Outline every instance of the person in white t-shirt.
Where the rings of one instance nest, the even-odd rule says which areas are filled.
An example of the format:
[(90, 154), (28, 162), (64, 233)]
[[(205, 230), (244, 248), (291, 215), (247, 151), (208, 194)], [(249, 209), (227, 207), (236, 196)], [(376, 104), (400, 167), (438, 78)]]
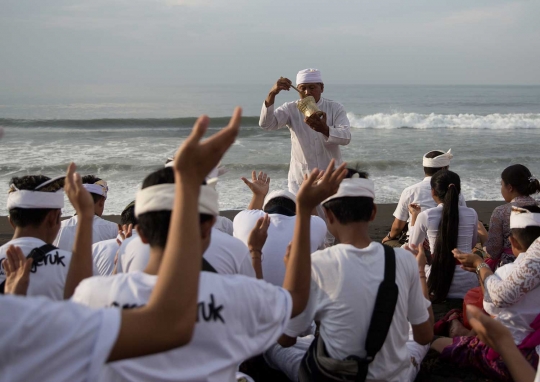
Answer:
[(94, 264), (101, 276), (112, 274), (115, 267), (115, 258), (122, 242), (126, 239), (123, 237), (127, 234), (132, 236), (134, 231), (136, 233), (135, 227), (137, 223), (134, 213), (134, 201), (125, 206), (127, 207), (122, 212), (120, 218), (120, 225), (123, 230), (116, 238), (102, 241), (93, 244), (92, 249), (92, 253)]
[[(540, 239), (540, 208), (535, 205), (522, 207), (513, 207), (510, 218), (510, 240), (513, 252), (517, 259), (513, 262), (500, 267), (490, 276), (501, 282), (501, 286), (494, 288), (489, 286), (488, 282), (482, 284), (484, 295), (484, 309), (509, 330), (514, 344), (518, 346), (520, 352), (532, 366), (537, 366), (539, 358), (536, 349), (540, 344), (540, 290), (537, 286), (538, 257), (540, 253), (540, 246), (535, 247), (534, 242)], [(441, 358), (460, 366), (473, 367), (479, 370), (489, 377), (499, 380), (509, 380), (511, 371), (505, 361), (498, 355), (490, 351), (488, 345), (473, 333), (473, 336), (457, 336), (453, 338), (439, 338), (433, 342), (432, 348), (441, 353)], [(455, 250), (456, 258), (462, 263), (464, 268), (473, 274), (488, 266), (484, 262), (478, 255), (465, 253)], [(497, 293), (510, 297), (503, 302), (490, 298)], [(516, 295), (513, 289), (519, 289), (521, 295)], [(485, 282), (489, 277), (484, 277)]]
[[(101, 380), (106, 381), (126, 380), (135, 381), (175, 381), (179, 380), (206, 381), (233, 381), (239, 364), (246, 359), (260, 354), (281, 335), (290, 318), (301, 313), (309, 296), (309, 272), (310, 264), (309, 241), (310, 213), (315, 206), (335, 191), (344, 175), (343, 166), (334, 171), (334, 161), (321, 182), (313, 187), (317, 171), (305, 182), (298, 195), (297, 224), (292, 244), (288, 271), (282, 288), (256, 279), (239, 275), (222, 275), (202, 271), (199, 286), (197, 321), (194, 337), (189, 346), (159, 355), (110, 364), (102, 371)], [(140, 272), (88, 279), (81, 283), (72, 300), (94, 307), (117, 306), (127, 308), (146, 304), (148, 296), (154, 288), (156, 271), (161, 268), (163, 246), (169, 241), (168, 232), (176, 232), (168, 227), (171, 205), (169, 201), (174, 188), (165, 169), (151, 174), (146, 178), (136, 199), (136, 212), (139, 223), (139, 233), (142, 240), (149, 243), (151, 248), (150, 260), (144, 273)], [(199, 203), (199, 212), (212, 217), (218, 215), (217, 193), (211, 186), (202, 185)], [(200, 235), (205, 246), (209, 246), (210, 232), (213, 221), (209, 219), (207, 224), (201, 226)]]
[[(187, 344), (190, 340), (194, 329), (201, 257), (201, 241), (199, 237), (197, 202), (199, 195), (199, 186), (204, 179), (204, 175), (215, 165), (234, 141), (240, 126), (241, 109), (237, 109), (228, 127), (199, 143), (209, 123), (208, 117), (199, 118), (192, 133), (184, 142), (175, 161), (177, 185), (172, 202), (174, 207), (169, 228), (174, 232), (165, 249), (155, 288), (145, 306), (134, 309), (92, 309), (70, 302), (54, 302), (42, 297), (26, 297), (0, 296), (1, 315), (0, 324), (0, 381), (29, 381), (37, 379), (52, 381), (94, 381), (105, 361), (114, 361), (166, 351)], [(78, 271), (74, 265), (90, 268), (93, 204), (91, 196), (84, 190), (72, 163), (66, 181), (66, 192), (80, 217), (76, 245), (69, 277)], [(25, 265), (21, 268), (13, 268), (8, 277), (13, 290), (24, 293), (27, 286), (31, 260), (25, 262), (23, 254), (19, 253)]]
[[(64, 206), (63, 177), (52, 179), (42, 175), (29, 175), (11, 179), (7, 205), (10, 223), (15, 230), (12, 240), (0, 247), (0, 283), (5, 282), (5, 271), (3, 265), (7, 249), (12, 245), (20, 247), (26, 257), (34, 250), (52, 243), (57, 234), (60, 227), (61, 210)], [(45, 251), (45, 255), (41, 259), (35, 258), (32, 267), (28, 295), (35, 296), (45, 296), (53, 300), (64, 300), (64, 288), (72, 254), (71, 251), (64, 251), (51, 246)]]
[[(82, 178), (84, 187), (90, 192), (94, 201), (94, 210), (95, 214), (94, 218), (92, 243), (116, 238), (118, 234), (118, 228), (117, 224), (101, 218), (107, 197), (108, 191), (107, 183), (103, 180), (92, 175), (87, 175)], [(78, 218), (77, 214), (69, 219), (62, 221), (60, 230), (53, 244), (60, 249), (68, 251), (72, 250)]]
[(441, 302), (448, 298), (463, 299), (465, 295), (470, 289), (478, 286), (478, 281), (475, 275), (462, 269), (459, 263), (455, 260), (452, 251), (457, 248), (462, 251), (469, 252), (475, 247), (477, 240), (478, 217), (475, 209), (459, 206), (459, 197), (461, 190), (461, 183), (459, 175), (449, 170), (440, 170), (430, 180), (432, 197), (438, 206), (421, 212), (418, 205), (411, 204), (410, 208), (412, 216), (411, 221), (409, 243), (417, 246), (422, 244), (427, 237), (430, 247), (433, 254), (431, 264), (426, 267), (431, 299), (435, 302)]
[[(292, 239), (296, 220), (295, 212), (296, 208), (296, 196), (287, 190), (277, 190), (268, 194), (270, 181), (266, 173), (260, 172), (258, 176), (253, 172), (251, 181), (242, 178), (252, 192), (252, 198), (248, 208), (238, 213), (234, 219), (234, 236), (247, 245), (250, 233), (257, 220), (267, 214), (270, 218), (270, 225), (268, 231), (268, 237), (262, 251), (264, 257), (262, 263), (262, 271), (264, 279), (274, 285), (281, 286), (285, 275), (285, 266), (283, 260), (288, 245)], [(325, 222), (317, 216), (312, 216), (310, 238), (311, 252), (324, 248), (325, 239), (327, 230)]]
[[(327, 215), (329, 230), (341, 243), (312, 254), (312, 281), (308, 305), (302, 314), (290, 322), (279, 344), (274, 345), (265, 355), (270, 365), (285, 371), (291, 380), (296, 381), (302, 359), (306, 353), (306, 342), (311, 343), (314, 337), (298, 339), (298, 345), (293, 346), (296, 337), (310, 326), (313, 320), (319, 322), (319, 341), (323, 341), (329, 357), (340, 361), (350, 356), (366, 357), (364, 345), (373, 311), (378, 287), (383, 279), (385, 263), (383, 245), (372, 241), (368, 235), (369, 222), (375, 218), (376, 213), (374, 185), (371, 180), (360, 178), (361, 173), (341, 183), (339, 191), (322, 203)], [(423, 264), (405, 249), (397, 248), (395, 252), (396, 270), (396, 282), (399, 294), (392, 322), (384, 344), (368, 368), (367, 380), (402, 381), (414, 380), (417, 370), (411, 361), (411, 356), (415, 357), (415, 363), (420, 364), (427, 350), (423, 345), (429, 344), (433, 335), (433, 316), (430, 303), (427, 297)], [(408, 341), (411, 325), (414, 341)]]
[[(431, 196), (431, 190), (430, 179), (437, 171), (448, 169), (453, 155), (450, 150), (446, 153), (440, 150), (431, 151), (423, 155), (423, 169), (425, 177), (422, 181), (406, 188), (402, 192), (397, 206), (393, 215), (395, 218), (390, 231), (381, 242), (393, 246), (401, 246), (402, 243), (396, 242), (405, 228), (411, 217), (409, 210), (409, 204), (416, 204), (420, 206), (421, 211), (438, 206)], [(464, 197), (460, 193), (459, 200), (460, 205), (466, 207), (466, 203)]]

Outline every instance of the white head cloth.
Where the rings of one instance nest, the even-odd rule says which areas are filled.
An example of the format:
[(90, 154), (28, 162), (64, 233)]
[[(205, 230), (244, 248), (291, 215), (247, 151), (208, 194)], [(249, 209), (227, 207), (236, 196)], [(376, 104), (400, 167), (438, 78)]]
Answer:
[(103, 196), (107, 199), (108, 188), (107, 183), (103, 180), (101, 180), (93, 184), (83, 184), (83, 186), (88, 192), (99, 195)]
[[(450, 148), (446, 153), (440, 155), (434, 158), (426, 158), (427, 152), (423, 157), (423, 167), (427, 167), (436, 168), (446, 167), (450, 165), (450, 162), (453, 157), (453, 153), (452, 155), (451, 150)], [(444, 152), (441, 150), (436, 150), (439, 151)]]
[(334, 199), (345, 197), (366, 197), (374, 199), (375, 195), (374, 184), (372, 180), (361, 178), (349, 178), (343, 180), (340, 185), (337, 193), (331, 196), (322, 202), (323, 206), (327, 202)]
[(517, 228), (525, 228), (531, 226), (540, 226), (540, 213), (534, 213), (527, 210), (523, 208), (516, 207), (512, 207), (512, 211), (510, 217), (510, 229)]
[(287, 190), (275, 190), (271, 192), (266, 196), (264, 201), (263, 208), (264, 209), (269, 201), (275, 198), (280, 197), (284, 197), (289, 199), (296, 203), (296, 197), (294, 194)]
[[(12, 184), (10, 187), (10, 191), (8, 195), (7, 204), (7, 209), (8, 211), (15, 208), (32, 209), (60, 209), (64, 208), (64, 193), (62, 189), (55, 192), (46, 192), (34, 190), (20, 190)], [(63, 177), (56, 177), (36, 187), (38, 189)]]
[[(147, 212), (166, 211), (172, 211), (174, 202), (175, 188), (175, 184), (169, 183), (167, 184), (161, 184), (145, 188), (137, 192), (135, 204), (135, 213), (136, 217)], [(215, 189), (215, 180), (213, 179), (208, 182), (209, 184), (201, 186), (199, 198), (199, 213), (211, 215), (215, 216), (219, 215), (218, 193)]]
[(323, 83), (321, 72), (317, 69), (310, 68), (306, 69), (305, 69), (298, 72), (296, 78), (296, 82), (297, 86), (301, 84), (314, 83)]

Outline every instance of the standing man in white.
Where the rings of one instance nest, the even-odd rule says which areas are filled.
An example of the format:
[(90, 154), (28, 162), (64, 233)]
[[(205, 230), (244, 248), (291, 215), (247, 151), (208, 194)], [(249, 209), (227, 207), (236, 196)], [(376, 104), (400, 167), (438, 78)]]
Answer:
[(292, 82), (286, 78), (279, 79), (271, 89), (262, 107), (259, 125), (265, 130), (276, 130), (286, 126), (290, 129), (292, 142), (290, 167), (288, 177), (288, 186), (290, 191), (296, 195), (305, 175), (315, 168), (323, 169), (327, 167), (331, 160), (334, 159), (337, 167), (343, 162), (339, 145), (348, 145), (351, 139), (350, 124), (343, 106), (337, 102), (320, 97), (325, 89), (320, 70), (314, 69), (307, 69), (299, 71), (296, 78), (297, 88), (303, 93), (302, 97), (313, 96), (321, 113), (314, 114), (307, 118), (297, 108), (298, 101), (288, 102), (275, 109), (274, 104), (276, 95), (291, 88)]

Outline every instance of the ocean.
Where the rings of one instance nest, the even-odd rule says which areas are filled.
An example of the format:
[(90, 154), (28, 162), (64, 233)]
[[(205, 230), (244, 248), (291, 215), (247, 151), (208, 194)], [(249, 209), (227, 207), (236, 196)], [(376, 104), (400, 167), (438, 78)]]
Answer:
[[(111, 188), (104, 214), (118, 214), (131, 201), (145, 176), (162, 165), (187, 135), (197, 116), (204, 113), (212, 117), (211, 131), (225, 125), (234, 106), (239, 105), (245, 109), (240, 136), (221, 162), (228, 172), (221, 177), (218, 185), (221, 209), (246, 208), (252, 195), (239, 177), (249, 177), (253, 169), (267, 172), (271, 178), (271, 189), (286, 188), (290, 149), (290, 134), (287, 129), (267, 133), (258, 127), (258, 117), (262, 103), (271, 85), (236, 85), (170, 87), (155, 89), (136, 87), (93, 96), (73, 92), (68, 96), (54, 93), (29, 97), (15, 96), (0, 92), (0, 124), (5, 132), (0, 144), (0, 208), (0, 215), (6, 215), (7, 190), (11, 177), (38, 173), (53, 177), (64, 173), (68, 163), (74, 161), (83, 175), (94, 174), (106, 180)], [(467, 200), (502, 200), (500, 192), (500, 173), (508, 165), (518, 163), (526, 165), (536, 177), (540, 175), (540, 86), (409, 86), (335, 85), (327, 84), (323, 96), (345, 105), (351, 123), (352, 139), (350, 145), (341, 148), (344, 158), (350, 165), (368, 171), (376, 186), (376, 203), (397, 203), (402, 189), (423, 179), (422, 154), (433, 149), (452, 150), (455, 155), (450, 168), (461, 176), (463, 193)], [(276, 105), (295, 99), (295, 94), (283, 92), (276, 99)], [(67, 202), (64, 214), (69, 215), (74, 211)]]

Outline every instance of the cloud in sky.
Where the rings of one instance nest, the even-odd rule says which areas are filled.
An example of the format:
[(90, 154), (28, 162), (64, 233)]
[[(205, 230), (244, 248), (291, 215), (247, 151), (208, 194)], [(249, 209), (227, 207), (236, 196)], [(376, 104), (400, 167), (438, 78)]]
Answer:
[(231, 0), (226, 2), (189, 0), (97, 0), (89, 1), (57, 0), (4, 0), (0, 5), (0, 72), (0, 86), (4, 91), (25, 92), (65, 86), (69, 87), (86, 86), (94, 88), (135, 83), (145, 87), (187, 83), (269, 83), (280, 75), (293, 76), (299, 68), (317, 67), (324, 71), (326, 81), (332, 83), (419, 84), (540, 84), (540, 25), (536, 17), (540, 12), (539, 2), (497, 0), (437, 2), (427, 0), (338, 2), (277, 0), (270, 2)]

